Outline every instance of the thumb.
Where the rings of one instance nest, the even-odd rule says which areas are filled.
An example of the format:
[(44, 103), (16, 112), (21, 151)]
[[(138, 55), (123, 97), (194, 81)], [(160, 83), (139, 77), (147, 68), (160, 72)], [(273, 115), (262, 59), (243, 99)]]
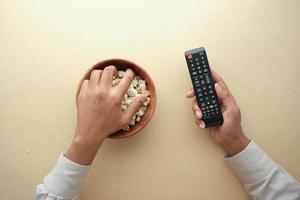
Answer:
[(137, 96), (127, 109), (124, 113), (123, 118), (123, 122), (125, 122), (125, 124), (128, 124), (131, 120), (133, 116), (138, 110), (147, 99), (147, 97), (143, 95), (139, 95), (141, 96)]
[(215, 84), (215, 88), (217, 95), (219, 99), (225, 106), (229, 106), (233, 104), (234, 104), (234, 100), (227, 87), (220, 82), (216, 83)]

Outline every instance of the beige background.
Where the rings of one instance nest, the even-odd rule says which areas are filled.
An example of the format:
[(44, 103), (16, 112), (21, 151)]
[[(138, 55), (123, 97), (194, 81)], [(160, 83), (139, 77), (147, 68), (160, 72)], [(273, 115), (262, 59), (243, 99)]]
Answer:
[(143, 66), (152, 76), (157, 87), (158, 97), (157, 110), (151, 122), (140, 134), (125, 140), (107, 140), (96, 157), (81, 193), (81, 199), (103, 199), (108, 200), (129, 199), (134, 200), (147, 199), (182, 200), (188, 199), (201, 200), (242, 200), (248, 198), (238, 180), (223, 160), (224, 152), (205, 135), (197, 129), (194, 123), (189, 101), (185, 99), (185, 92), (191, 85), (183, 54), (185, 50), (201, 46), (206, 47), (211, 65), (224, 77), (235, 96), (242, 110), (244, 131), (253, 139), (275, 160), (299, 180), (300, 174), (299, 128), (300, 112), (300, 59), (299, 55), (300, 33), (300, 1), (296, 0), (259, 0), (243, 1), (227, 0), (143, 1), (139, 0), (117, 1), (68, 1), (0, 0), (0, 111), (0, 156), (1, 160), (0, 185), (0, 199), (32, 199), (36, 186), (54, 165), (59, 154), (65, 151), (70, 143), (73, 134), (76, 119), (75, 92), (78, 81), (87, 68), (100, 60), (113, 57), (127, 58)]

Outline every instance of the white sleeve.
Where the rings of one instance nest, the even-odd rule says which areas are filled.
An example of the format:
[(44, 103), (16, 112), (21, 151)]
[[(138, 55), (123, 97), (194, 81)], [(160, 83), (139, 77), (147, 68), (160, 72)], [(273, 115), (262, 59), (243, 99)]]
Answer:
[(244, 186), (248, 194), (252, 199), (257, 200), (300, 200), (300, 183), (296, 180), (270, 158), (252, 141), (242, 152), (232, 157), (225, 158), (228, 163), (233, 170), (240, 179)]
[(80, 188), (85, 178), (89, 168), (89, 166), (80, 165), (68, 159), (64, 155), (60, 155), (56, 165), (48, 175), (44, 179), (43, 184), (38, 185), (36, 189), (36, 193), (35, 198), (37, 200), (79, 200), (79, 194)]

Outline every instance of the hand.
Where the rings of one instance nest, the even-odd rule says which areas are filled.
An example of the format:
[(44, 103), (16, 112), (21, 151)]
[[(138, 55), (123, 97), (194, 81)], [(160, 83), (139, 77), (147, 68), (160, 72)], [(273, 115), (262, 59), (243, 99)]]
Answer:
[(102, 70), (95, 70), (91, 72), (90, 80), (84, 80), (78, 97), (77, 108), (77, 124), (75, 136), (73, 142), (65, 155), (67, 157), (75, 162), (82, 164), (91, 164), (92, 161), (97, 151), (106, 137), (126, 126), (131, 120), (134, 114), (146, 99), (146, 96), (138, 96), (131, 104), (126, 111), (122, 111), (121, 107), (122, 101), (133, 79), (134, 74), (132, 70), (128, 69), (118, 86), (112, 88), (112, 80), (113, 76), (116, 72), (115, 66), (110, 66)]
[(193, 98), (193, 102), (192, 109), (194, 113), (195, 117), (195, 121), (198, 127), (202, 129), (211, 136), (214, 141), (222, 146), (229, 155), (234, 155), (238, 153), (244, 149), (248, 145), (250, 141), (243, 132), (241, 125), (241, 115), (240, 110), (234, 98), (223, 80), (216, 72), (212, 71), (212, 76), (215, 82), (215, 88), (216, 92), (221, 104), (221, 108), (224, 120), (223, 125), (217, 127), (205, 128), (205, 124), (202, 119), (202, 113), (197, 103), (194, 93), (193, 89), (189, 90), (186, 95), (189, 98)]

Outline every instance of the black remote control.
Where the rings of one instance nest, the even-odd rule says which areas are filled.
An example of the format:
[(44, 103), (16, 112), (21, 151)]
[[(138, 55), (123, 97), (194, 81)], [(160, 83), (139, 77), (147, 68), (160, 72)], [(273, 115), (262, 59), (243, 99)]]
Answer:
[(203, 47), (194, 49), (185, 52), (185, 56), (191, 78), (196, 98), (198, 105), (201, 110), (203, 115), (202, 119), (205, 123), (205, 127), (211, 127), (221, 125), (223, 124), (223, 118), (220, 103), (217, 97), (209, 65), (205, 49)]

